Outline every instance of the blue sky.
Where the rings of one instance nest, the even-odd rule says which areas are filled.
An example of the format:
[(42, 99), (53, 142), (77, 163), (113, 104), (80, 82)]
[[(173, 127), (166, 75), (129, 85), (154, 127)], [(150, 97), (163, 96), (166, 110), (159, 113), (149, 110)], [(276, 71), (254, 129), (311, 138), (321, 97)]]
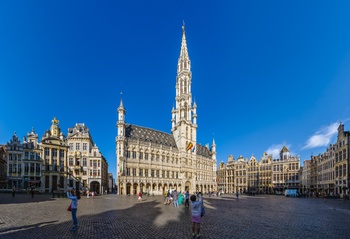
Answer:
[(167, 132), (171, 131), (171, 109), (175, 101), (175, 86), (177, 63), (180, 51), (182, 22), (185, 21), (189, 54), (192, 66), (192, 92), (197, 104), (198, 123), (197, 142), (202, 144), (211, 143), (214, 136), (217, 147), (217, 160), (226, 162), (229, 155), (249, 157), (253, 154), (259, 159), (264, 152), (277, 153), (285, 143), (293, 153), (300, 155), (302, 161), (310, 158), (311, 153), (316, 154), (324, 152), (327, 145), (336, 141), (336, 128), (340, 121), (344, 122), (346, 131), (350, 129), (350, 93), (350, 58), (349, 1), (202, 1), (0, 1), (0, 100), (2, 104), (0, 116), (0, 145), (9, 141), (15, 130), (21, 139), (33, 127), (40, 137), (50, 126), (52, 118), (57, 116), (62, 131), (67, 135), (68, 127), (73, 127), (77, 123), (84, 123), (90, 128), (93, 139), (108, 161), (110, 170), (115, 176), (115, 145), (117, 110), (122, 92), (127, 122)]

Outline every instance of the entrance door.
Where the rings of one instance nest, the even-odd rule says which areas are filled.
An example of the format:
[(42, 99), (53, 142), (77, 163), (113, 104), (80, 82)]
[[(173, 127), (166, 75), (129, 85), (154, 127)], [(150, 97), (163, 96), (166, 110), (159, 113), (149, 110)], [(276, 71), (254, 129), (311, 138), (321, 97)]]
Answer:
[(80, 190), (80, 182), (76, 181), (75, 184), (76, 184), (75, 187), (76, 190)]
[(56, 191), (57, 189), (57, 176), (52, 176), (52, 190)]
[(130, 195), (131, 191), (131, 184), (127, 184), (126, 189), (126, 195)]
[(190, 192), (190, 182), (187, 181), (185, 184), (185, 193), (186, 191)]

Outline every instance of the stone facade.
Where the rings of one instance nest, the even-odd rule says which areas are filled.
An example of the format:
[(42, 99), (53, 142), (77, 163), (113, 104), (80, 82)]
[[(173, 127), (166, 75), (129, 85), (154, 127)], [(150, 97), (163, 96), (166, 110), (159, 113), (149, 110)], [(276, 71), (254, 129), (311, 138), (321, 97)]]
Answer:
[(115, 189), (115, 183), (114, 178), (112, 173), (108, 173), (108, 187), (107, 191), (108, 193), (112, 193)]
[(344, 195), (349, 195), (349, 152), (350, 146), (349, 142), (350, 136), (350, 131), (344, 131), (344, 124), (340, 123), (338, 130), (337, 142), (334, 145), (334, 174), (335, 194), (344, 197)]
[(24, 179), (24, 188), (34, 187), (39, 189), (42, 175), (41, 168), (42, 170), (42, 150), (41, 146), (38, 141), (38, 136), (35, 132), (33, 128), (27, 135), (27, 137), (24, 137), (23, 144), (23, 158), (22, 165), (23, 169), (22, 172), (22, 176)]
[(197, 143), (197, 106), (195, 102), (192, 103), (191, 83), (192, 79), (191, 66), (187, 48), (185, 29), (183, 26), (180, 56), (178, 60), (176, 84), (176, 106), (172, 110), (172, 125), (171, 134), (152, 129), (145, 127), (125, 123), (125, 117), (126, 111), (121, 99), (118, 111), (118, 119), (117, 124), (118, 134), (116, 138), (117, 174), (118, 194), (136, 194), (140, 191), (151, 194), (158, 195), (164, 194), (168, 189), (175, 189), (179, 191), (188, 191), (191, 193), (195, 191), (209, 192), (217, 190), (216, 175), (216, 147), (214, 139), (211, 147), (208, 145), (204, 146)]
[[(71, 180), (70, 186), (73, 187), (91, 191), (93, 191), (98, 194), (104, 193), (108, 187), (108, 164), (106, 160), (95, 143), (94, 143), (89, 130), (83, 123), (78, 123), (73, 127), (68, 129), (68, 133), (67, 140), (69, 148), (68, 149), (68, 169), (70, 174)], [(72, 185), (73, 181), (73, 178), (77, 185)]]
[(67, 159), (68, 146), (66, 137), (63, 134), (59, 126), (59, 121), (55, 118), (54, 118), (50, 127), (50, 129), (45, 132), (41, 139), (42, 157), (42, 174), (41, 187), (45, 192), (49, 192), (66, 191), (70, 185), (67, 181), (68, 176)]
[(319, 155), (315, 157), (317, 169), (317, 192), (322, 195), (327, 194), (331, 195), (331, 196), (335, 195), (334, 173), (334, 168), (335, 154), (334, 152), (335, 146), (331, 144), (324, 153)]
[(274, 190), (282, 191), (287, 188), (292, 189), (299, 189), (301, 180), (299, 175), (300, 167), (300, 160), (299, 156), (292, 156), (288, 148), (285, 145), (280, 152), (280, 158), (272, 160), (272, 185)]
[(4, 145), (0, 145), (0, 189), (5, 188), (6, 188), (7, 170), (6, 152), (6, 146)]
[(15, 132), (10, 142), (6, 144), (5, 152), (7, 179), (1, 181), (0, 187), (10, 189), (14, 187), (20, 190), (31, 189), (32, 187), (43, 192), (65, 192), (68, 188), (83, 189), (87, 188), (91, 189), (97, 193), (101, 193), (108, 189), (108, 165), (106, 160), (93, 142), (89, 133), (89, 129), (82, 124), (77, 124), (75, 127), (68, 129), (68, 138), (65, 137), (61, 131), (58, 120), (54, 118), (50, 127), (43, 135), (39, 143), (38, 136), (33, 129), (23, 139), (22, 144)]
[(333, 196), (343, 198), (349, 198), (349, 183), (350, 179), (349, 168), (349, 154), (350, 146), (349, 142), (350, 136), (350, 131), (344, 131), (344, 125), (340, 122), (338, 129), (337, 142), (328, 147), (325, 152), (316, 156), (312, 155), (310, 160), (306, 160), (304, 161), (302, 186), (303, 192), (316, 196)]
[(250, 159), (245, 159), (241, 155), (236, 161), (232, 155), (228, 156), (228, 164), (220, 163), (217, 175), (218, 177), (218, 186), (219, 190), (225, 193), (273, 193), (281, 192), (288, 188), (291, 189), (299, 189), (300, 185), (300, 178), (299, 174), (300, 166), (300, 160), (298, 156), (291, 156), (288, 148), (284, 146), (280, 152), (280, 158), (276, 159), (272, 159), (272, 155), (264, 153), (259, 162), (253, 155)]
[(9, 188), (13, 188), (14, 187), (19, 188), (23, 188), (22, 187), (24, 180), (22, 173), (22, 163), (23, 151), (23, 147), (16, 133), (16, 131), (9, 142), (7, 142), (6, 147), (7, 170), (7, 183)]

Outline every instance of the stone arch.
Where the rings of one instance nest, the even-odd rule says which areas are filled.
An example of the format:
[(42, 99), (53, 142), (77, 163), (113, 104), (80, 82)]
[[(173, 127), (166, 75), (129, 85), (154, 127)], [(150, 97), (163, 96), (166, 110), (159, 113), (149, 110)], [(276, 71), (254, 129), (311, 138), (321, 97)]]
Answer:
[(145, 192), (145, 184), (144, 183), (140, 183), (140, 190), (141, 192)]
[(148, 183), (146, 185), (146, 192), (149, 193), (150, 193), (151, 189), (151, 185), (152, 184)]
[(90, 182), (90, 187), (89, 185), (90, 191), (97, 193), (98, 194), (102, 193), (100, 191), (101, 184), (97, 181), (94, 181)]
[(138, 194), (137, 189), (138, 189), (138, 185), (139, 184), (135, 183), (134, 182), (132, 190), (132, 194), (134, 195)]
[(191, 183), (188, 181), (186, 181), (185, 184), (185, 189), (183, 190), (190, 192), (191, 188)]
[(124, 187), (121, 185), (120, 184), (119, 190), (119, 194), (122, 195), (126, 192), (124, 192)]
[(126, 195), (130, 195), (131, 191), (131, 183), (127, 183), (126, 186)]

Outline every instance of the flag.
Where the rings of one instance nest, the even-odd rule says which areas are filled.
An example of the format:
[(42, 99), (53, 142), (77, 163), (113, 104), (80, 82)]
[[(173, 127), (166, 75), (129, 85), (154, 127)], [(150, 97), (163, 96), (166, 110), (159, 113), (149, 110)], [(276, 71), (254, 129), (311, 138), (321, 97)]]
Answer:
[(191, 149), (192, 149), (193, 145), (191, 142), (190, 142), (187, 147), (187, 151)]
[(192, 152), (194, 152), (196, 148), (196, 146), (194, 146), (192, 150)]

